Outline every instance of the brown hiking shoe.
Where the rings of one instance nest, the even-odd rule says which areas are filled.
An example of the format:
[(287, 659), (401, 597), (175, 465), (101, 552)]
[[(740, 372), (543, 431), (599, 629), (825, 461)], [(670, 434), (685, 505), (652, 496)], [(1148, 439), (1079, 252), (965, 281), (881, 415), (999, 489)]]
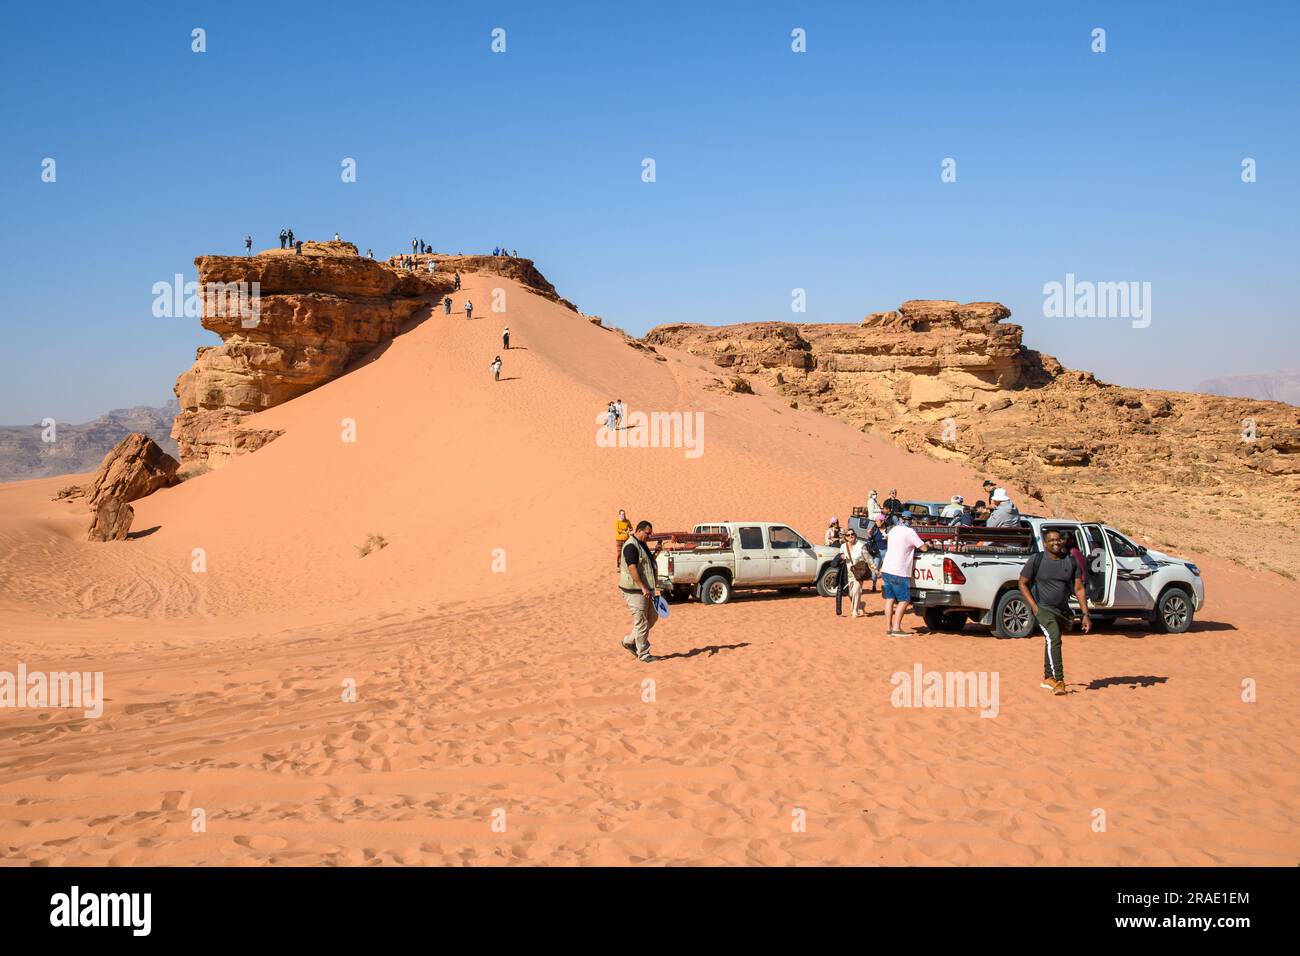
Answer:
[(1055, 690), (1056, 686), (1056, 682), (1054, 678), (1049, 676), (1045, 676), (1039, 686), (1044, 689)]
[(1069, 693), (1065, 680), (1056, 680), (1053, 692), (1055, 696), (1063, 696)]

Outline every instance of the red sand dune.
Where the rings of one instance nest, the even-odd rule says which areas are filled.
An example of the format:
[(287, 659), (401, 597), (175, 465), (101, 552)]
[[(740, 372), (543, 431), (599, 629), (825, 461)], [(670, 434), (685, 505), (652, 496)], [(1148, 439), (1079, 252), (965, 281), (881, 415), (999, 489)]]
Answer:
[[(661, 363), (576, 314), (497, 276), (469, 276), (465, 286), (480, 315), (430, 315), (349, 374), (246, 423), (285, 431), (258, 453), (135, 503), (137, 539), (108, 545), (84, 542), (85, 507), (48, 500), (69, 477), (0, 486), (0, 668), (103, 670), (108, 701), (99, 720), (68, 711), (0, 709), (0, 860), (11, 863), (652, 863), (1295, 864), (1299, 852), (1296, 669), (1288, 620), (1300, 597), (1298, 584), (1201, 555), (1210, 598), (1193, 633), (1162, 636), (1130, 624), (1066, 638), (1067, 698), (1040, 690), (1041, 644), (969, 634), (887, 639), (877, 600), (865, 620), (835, 619), (831, 602), (817, 597), (741, 597), (723, 608), (680, 604), (652, 635), (661, 663), (643, 666), (617, 647), (628, 621), (613, 580), (612, 520), (619, 507), (664, 529), (731, 517), (784, 520), (816, 540), (827, 518), (891, 486), (916, 499), (977, 493), (982, 475), (902, 451), (770, 394), (728, 395), (704, 388), (714, 375), (685, 354)], [(616, 396), (633, 410), (704, 412), (703, 455), (689, 459), (682, 448), (597, 448), (597, 413)], [(975, 710), (893, 708), (890, 675), (923, 668), (998, 672), (999, 716), (983, 720)], [(495, 287), (507, 289), (507, 314), (487, 311)], [(362, 558), (357, 549), (374, 533), (389, 545)], [(500, 328), (508, 322), (516, 349), (500, 353)], [(1245, 678), (1258, 682), (1258, 702), (1241, 701)], [(487, 364), (503, 353), (502, 382), (493, 383)], [(357, 682), (357, 702), (340, 699), (347, 679)], [(355, 420), (356, 442), (341, 440), (345, 419)], [(505, 573), (492, 570), (496, 548), (505, 549)], [(194, 809), (205, 811), (206, 830), (193, 832)], [(207, 570), (191, 570), (199, 548)]]

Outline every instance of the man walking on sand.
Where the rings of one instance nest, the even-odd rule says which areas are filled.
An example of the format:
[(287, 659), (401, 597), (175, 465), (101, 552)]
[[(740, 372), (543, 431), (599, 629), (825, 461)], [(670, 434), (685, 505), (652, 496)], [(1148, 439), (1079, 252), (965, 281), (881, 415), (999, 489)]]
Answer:
[(445, 313), (448, 317), (451, 313), (452, 305), (452, 298), (448, 296), (444, 298), (443, 302)]
[(467, 299), (465, 308), (465, 312), (467, 320), (472, 319), (472, 314), (473, 308), (472, 301)]
[(504, 350), (509, 350), (510, 346), (509, 342), (510, 338), (510, 331), (508, 326), (503, 328), (502, 337)]
[(1072, 616), (1068, 603), (1072, 592), (1081, 609), (1083, 632), (1091, 631), (1091, 621), (1079, 563), (1067, 552), (1064, 540), (1058, 531), (1047, 531), (1043, 540), (1045, 551), (1030, 556), (1019, 576), (1019, 590), (1029, 605), (1036, 621), (1045, 638), (1044, 675), (1041, 686), (1059, 696), (1067, 695), (1068, 690), (1064, 680), (1062, 652), (1061, 626), (1071, 626)]
[(652, 553), (645, 543), (653, 532), (652, 523), (644, 520), (637, 523), (635, 531), (625, 543), (619, 555), (619, 588), (632, 617), (632, 630), (622, 638), (622, 646), (645, 664), (660, 660), (650, 653), (649, 634), (658, 619), (655, 603), (656, 559), (661, 548), (658, 544)]
[(490, 366), (494, 376), (494, 381), (500, 381), (499, 377), (502, 366), (502, 359), (498, 354), (494, 359)]
[(616, 565), (618, 564), (619, 556), (624, 546), (631, 534), (631, 524), (626, 515), (625, 511), (620, 509), (615, 525), (616, 539)]
[(886, 552), (882, 567), (884, 585), (883, 592), (888, 636), (909, 637), (911, 633), (902, 629), (902, 621), (906, 612), (911, 606), (910, 587), (916, 550), (928, 551), (929, 547), (909, 525), (900, 523), (890, 528), (886, 538)]

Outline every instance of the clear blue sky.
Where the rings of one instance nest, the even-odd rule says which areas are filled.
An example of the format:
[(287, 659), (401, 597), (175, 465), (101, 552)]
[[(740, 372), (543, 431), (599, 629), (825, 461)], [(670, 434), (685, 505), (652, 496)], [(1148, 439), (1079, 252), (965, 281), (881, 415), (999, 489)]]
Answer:
[[(482, 251), (502, 242), (528, 256), (578, 306), (636, 334), (664, 321), (853, 320), (918, 296), (1006, 302), (1030, 345), (1121, 384), (1190, 389), (1205, 377), (1299, 367), (1298, 4), (1161, 2), (833, 3), (254, 3), (218, 2), (8, 4), (0, 41), (4, 135), (0, 142), (0, 279), (0, 422), (81, 421), (118, 405), (163, 403), (197, 346), (218, 342), (191, 319), (154, 319), (150, 287), (180, 271), (192, 279), (195, 254), (240, 252), (246, 231), (264, 248), (284, 225), (306, 239), (342, 235), (387, 256), (418, 234), (443, 251)], [(1042, 286), (1070, 272), (1085, 280), (1152, 282), (1152, 326), (1139, 331), (1121, 319), (1044, 319)], [(807, 289), (808, 313), (790, 313), (792, 288)], [(790, 30), (807, 29), (808, 53), (791, 53)], [(1258, 160), (1258, 183), (1241, 183), (1242, 158)], [(207, 29), (207, 53), (190, 52), (192, 28)], [(57, 183), (40, 182), (42, 158), (57, 159)], [(1090, 52), (1092, 28), (1106, 28), (1108, 52)], [(358, 182), (340, 182), (342, 158), (356, 158)], [(490, 52), (492, 28), (507, 30), (507, 53)], [(939, 181), (944, 157), (957, 160), (957, 183)], [(656, 159), (658, 182), (641, 182), (642, 158)]]

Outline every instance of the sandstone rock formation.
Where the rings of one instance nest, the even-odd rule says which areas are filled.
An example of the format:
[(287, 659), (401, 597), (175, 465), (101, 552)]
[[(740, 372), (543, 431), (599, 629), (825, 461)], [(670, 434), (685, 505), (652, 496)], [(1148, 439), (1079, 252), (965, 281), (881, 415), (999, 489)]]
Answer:
[(92, 480), (83, 487), (72, 486), (60, 490), (55, 500), (66, 500), (86, 496), (94, 515), (87, 534), (90, 541), (124, 540), (129, 532), (135, 514), (129, 503), (177, 482), (176, 473), (180, 464), (148, 436), (142, 433), (133, 433), (125, 438), (105, 456)]
[(132, 506), (119, 498), (109, 498), (102, 501), (95, 510), (95, 514), (89, 529), (88, 540), (98, 542), (125, 540), (129, 534), (134, 515)]
[[(720, 327), (674, 323), (654, 328), (643, 341), (700, 355), (732, 373), (746, 374), (787, 398), (789, 406), (818, 409), (919, 453), (963, 461), (1063, 513), (1110, 521), (1160, 547), (1218, 553), (1294, 575), (1284, 554), (1300, 550), (1288, 542), (1281, 551), (1262, 542), (1275, 541), (1281, 528), (1300, 533), (1300, 409), (1277, 403), (1113, 386), (1022, 346), (1022, 328), (1002, 321), (1011, 313), (999, 304), (922, 300), (906, 302), (895, 311), (872, 313), (859, 326), (759, 323)], [(897, 484), (906, 495), (906, 476), (864, 476), (864, 483)], [(973, 501), (972, 489), (954, 489)]]
[(413, 259), (416, 272), (427, 273), (428, 261), (436, 262), (436, 274), (475, 273), (500, 275), (518, 282), (537, 294), (577, 312), (577, 307), (559, 295), (555, 288), (536, 267), (532, 260), (508, 256), (476, 255), (452, 255), (437, 253), (392, 256), (386, 261), (390, 267), (401, 269), (405, 259)]
[(159, 489), (176, 483), (176, 472), (180, 464), (148, 436), (141, 433), (133, 433), (124, 439), (104, 457), (97, 472), (84, 490), (91, 507), (96, 508), (105, 501), (115, 499), (128, 502), (140, 499)]
[(305, 243), (302, 251), (271, 249), (252, 257), (202, 256), (195, 260), (203, 296), (202, 325), (222, 337), (223, 345), (198, 349), (194, 366), (179, 377), (175, 389), (181, 408), (173, 428), (182, 463), (201, 462), (217, 468), (239, 454), (256, 450), (278, 436), (277, 432), (240, 427), (247, 415), (286, 402), (342, 374), (350, 364), (392, 338), (411, 319), (452, 289), (451, 273), (409, 272), (360, 256), (350, 242)]

